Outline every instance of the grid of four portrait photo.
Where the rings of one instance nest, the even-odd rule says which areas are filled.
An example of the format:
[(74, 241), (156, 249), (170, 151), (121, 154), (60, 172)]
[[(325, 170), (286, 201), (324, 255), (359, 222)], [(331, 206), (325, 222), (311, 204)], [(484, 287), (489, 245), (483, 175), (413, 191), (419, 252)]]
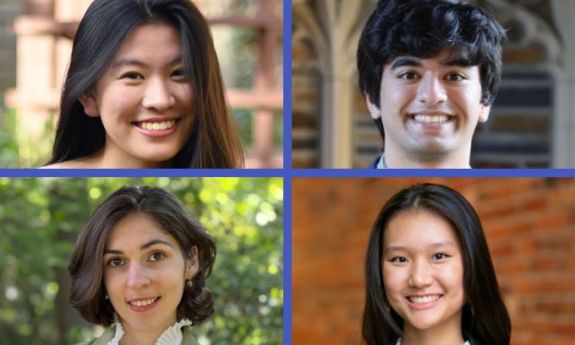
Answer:
[(116, 345), (323, 344), (346, 345), (568, 345), (575, 344), (575, 114), (575, 48), (575, 2), (547, 0), (4, 0), (0, 6), (0, 108), (0, 344)]

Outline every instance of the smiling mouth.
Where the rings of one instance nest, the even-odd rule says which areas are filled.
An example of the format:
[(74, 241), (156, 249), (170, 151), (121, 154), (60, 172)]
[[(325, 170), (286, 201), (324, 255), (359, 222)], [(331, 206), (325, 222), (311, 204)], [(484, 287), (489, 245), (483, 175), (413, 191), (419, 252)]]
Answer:
[(436, 301), (443, 297), (443, 295), (439, 294), (435, 294), (437, 295), (414, 296), (408, 296), (406, 297), (409, 302), (415, 305), (425, 305)]
[(433, 125), (442, 124), (452, 121), (455, 117), (450, 115), (444, 114), (413, 114), (409, 117), (416, 122), (422, 124), (429, 124)]
[(144, 308), (149, 306), (153, 304), (161, 298), (159, 297), (153, 297), (155, 298), (140, 299), (132, 300), (128, 302), (131, 305), (138, 308)]
[(157, 122), (157, 121), (152, 122), (148, 121), (134, 122), (135, 125), (140, 128), (147, 131), (161, 131), (170, 129), (175, 127), (176, 121), (177, 120), (168, 120), (164, 121)]

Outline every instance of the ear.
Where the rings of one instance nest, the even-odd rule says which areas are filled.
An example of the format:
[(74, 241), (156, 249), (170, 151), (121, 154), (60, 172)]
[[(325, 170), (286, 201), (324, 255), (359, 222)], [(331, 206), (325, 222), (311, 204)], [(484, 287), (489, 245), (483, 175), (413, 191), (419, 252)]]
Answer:
[(366, 99), (366, 103), (371, 116), (374, 120), (381, 118), (381, 112), (379, 108), (372, 102), (369, 96), (370, 95), (365, 94), (364, 95)]
[(487, 121), (489, 117), (489, 115), (491, 108), (491, 104), (485, 104), (487, 105), (481, 104), (480, 112), (479, 114), (478, 121), (481, 123), (483, 123)]
[(185, 278), (186, 280), (190, 280), (195, 277), (199, 270), (198, 250), (196, 246), (193, 246), (188, 254), (188, 255), (186, 259), (186, 265)]
[(90, 91), (82, 95), (78, 98), (83, 107), (86, 114), (91, 117), (96, 117), (100, 116), (98, 105), (94, 92)]

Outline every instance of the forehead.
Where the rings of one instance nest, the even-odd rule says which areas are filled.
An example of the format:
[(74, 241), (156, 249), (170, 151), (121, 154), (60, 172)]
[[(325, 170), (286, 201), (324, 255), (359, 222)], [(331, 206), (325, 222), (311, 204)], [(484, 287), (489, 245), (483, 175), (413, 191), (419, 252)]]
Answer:
[(180, 33), (174, 26), (164, 22), (154, 22), (137, 26), (126, 37), (114, 59), (116, 61), (123, 58), (155, 58), (160, 61), (163, 58), (170, 58), (181, 53), (181, 44)]
[(161, 239), (177, 247), (177, 240), (158, 224), (151, 215), (143, 213), (131, 213), (118, 221), (111, 229), (108, 235), (106, 243), (106, 248), (121, 249), (128, 249), (139, 248), (143, 244), (148, 242), (153, 239)]
[(423, 248), (438, 243), (452, 243), (459, 247), (459, 242), (457, 236), (453, 227), (448, 220), (434, 212), (423, 209), (412, 209), (400, 212), (391, 218), (384, 230), (384, 247), (395, 246), (397, 245), (412, 248)]

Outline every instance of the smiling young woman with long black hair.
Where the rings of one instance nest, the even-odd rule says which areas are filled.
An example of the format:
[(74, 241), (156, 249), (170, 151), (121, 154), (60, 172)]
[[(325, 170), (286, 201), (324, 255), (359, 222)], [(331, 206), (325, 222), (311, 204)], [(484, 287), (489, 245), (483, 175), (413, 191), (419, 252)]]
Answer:
[(434, 184), (418, 184), (400, 191), (385, 204), (376, 219), (370, 236), (366, 260), (366, 297), (363, 320), (363, 339), (367, 345), (463, 345), (508, 345), (510, 341), (511, 326), (508, 313), (500, 293), (493, 265), (480, 221), (471, 204), (459, 193), (445, 186)]
[(226, 102), (220, 69), (207, 21), (190, 0), (95, 0), (89, 7), (79, 25), (74, 41), (71, 59), (61, 99), (59, 120), (52, 155), (47, 167), (56, 168), (243, 168), (244, 158), (240, 142)]

